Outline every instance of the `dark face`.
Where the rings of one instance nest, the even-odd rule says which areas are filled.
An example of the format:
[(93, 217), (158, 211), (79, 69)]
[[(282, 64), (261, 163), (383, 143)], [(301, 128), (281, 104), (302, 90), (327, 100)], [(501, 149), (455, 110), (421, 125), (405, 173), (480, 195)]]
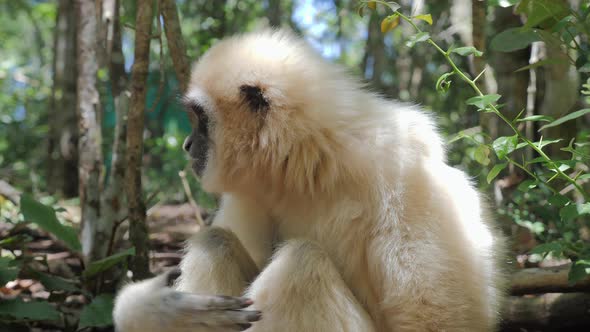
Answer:
[(192, 167), (195, 173), (199, 176), (201, 176), (207, 163), (207, 157), (209, 146), (209, 119), (201, 106), (189, 100), (185, 104), (188, 110), (194, 114), (198, 120), (198, 124), (186, 138), (183, 145), (183, 149), (188, 153), (192, 160)]

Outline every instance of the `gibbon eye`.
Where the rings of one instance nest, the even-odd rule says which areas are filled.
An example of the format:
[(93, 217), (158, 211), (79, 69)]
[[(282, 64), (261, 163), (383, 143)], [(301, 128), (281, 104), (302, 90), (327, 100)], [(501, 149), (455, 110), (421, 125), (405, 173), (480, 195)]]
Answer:
[(269, 107), (269, 102), (265, 97), (260, 87), (256, 86), (248, 85), (242, 85), (240, 88), (240, 93), (242, 97), (243, 97), (250, 107), (252, 111), (256, 112), (261, 111), (267, 110)]

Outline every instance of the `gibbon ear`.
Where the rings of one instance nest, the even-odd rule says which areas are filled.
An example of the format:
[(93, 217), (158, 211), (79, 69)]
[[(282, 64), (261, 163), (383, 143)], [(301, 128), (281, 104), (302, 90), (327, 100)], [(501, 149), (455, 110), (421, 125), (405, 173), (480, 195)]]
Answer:
[(265, 111), (270, 107), (269, 103), (262, 90), (259, 86), (251, 85), (241, 85), (240, 88), (240, 94), (253, 112)]

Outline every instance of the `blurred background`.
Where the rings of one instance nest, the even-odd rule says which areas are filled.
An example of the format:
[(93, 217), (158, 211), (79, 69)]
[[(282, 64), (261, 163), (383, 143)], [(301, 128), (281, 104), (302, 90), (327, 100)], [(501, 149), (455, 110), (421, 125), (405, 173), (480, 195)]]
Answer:
[[(563, 0), (399, 0), (400, 11), (409, 16), (429, 13), (433, 23), (424, 18), (416, 22), (442, 49), (473, 46), (484, 53), (458, 52), (451, 57), (467, 76), (475, 79), (483, 93), (501, 95), (499, 108), (513, 129), (492, 112), (480, 111), (467, 100), (477, 94), (456, 75), (440, 77), (454, 70), (445, 57), (428, 43), (416, 41), (414, 28), (405, 22), (384, 28), (382, 21), (393, 13), (387, 6), (365, 7), (359, 16), (359, 0), (202, 0), (152, 1), (110, 0), (84, 1), (0, 0), (0, 302), (0, 326), (18, 330), (75, 330), (81, 327), (109, 329), (113, 291), (126, 274), (128, 258), (133, 269), (136, 250), (131, 252), (126, 206), (122, 160), (126, 103), (137, 106), (125, 93), (133, 90), (132, 66), (136, 60), (139, 6), (152, 6), (149, 52), (144, 52), (146, 80), (143, 108), (144, 128), (134, 128), (143, 140), (141, 195), (147, 212), (148, 246), (144, 250), (152, 273), (178, 263), (182, 241), (209, 221), (218, 200), (204, 193), (189, 168), (181, 143), (190, 131), (190, 121), (178, 101), (186, 82), (179, 68), (195, 60), (222, 37), (269, 26), (290, 28), (305, 38), (323, 57), (341, 64), (386, 97), (419, 104), (436, 117), (447, 144), (449, 163), (466, 171), (488, 197), (503, 231), (510, 237), (510, 264), (518, 273), (512, 284), (513, 299), (505, 330), (521, 331), (578, 329), (589, 324), (590, 248), (588, 188), (590, 158), (589, 1)], [(84, 3), (94, 8), (94, 31), (82, 27), (89, 22)], [(93, 218), (89, 213), (93, 201), (103, 204)], [(525, 138), (542, 149), (547, 159), (525, 142)], [(178, 19), (167, 17), (166, 9), (178, 14)], [(94, 47), (94, 54), (80, 52), (86, 47)], [(173, 47), (181, 40), (181, 53)], [(90, 109), (80, 100), (91, 101)], [(557, 173), (564, 172), (574, 183)]]

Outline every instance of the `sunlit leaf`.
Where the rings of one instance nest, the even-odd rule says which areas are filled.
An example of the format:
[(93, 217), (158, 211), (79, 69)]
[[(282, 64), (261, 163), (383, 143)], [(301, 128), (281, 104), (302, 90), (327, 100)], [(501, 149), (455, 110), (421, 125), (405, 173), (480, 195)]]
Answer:
[(463, 56), (473, 55), (478, 57), (483, 55), (483, 52), (482, 52), (478, 50), (475, 47), (471, 46), (467, 46), (465, 47), (461, 47), (452, 49), (451, 52), (451, 53), (455, 53), (460, 55)]
[(553, 118), (549, 116), (541, 115), (534, 115), (519, 119), (518, 118), (517, 122), (536, 121), (544, 122), (548, 122), (553, 121)]
[(368, 1), (367, 3), (367, 7), (372, 10), (375, 10), (376, 8), (376, 1)]
[(499, 159), (504, 159), (506, 155), (510, 154), (512, 152), (516, 149), (518, 138), (515, 134), (514, 136), (507, 136), (497, 138), (493, 143), (492, 146), (495, 152)]
[(395, 12), (399, 9), (401, 8), (401, 4), (400, 6), (398, 3), (390, 1), (388, 1), (387, 4), (391, 11)]
[(385, 33), (393, 29), (399, 25), (400, 19), (399, 15), (398, 14), (394, 14), (389, 16), (382, 20), (381, 25), (381, 33)]
[(490, 162), (489, 156), (490, 150), (488, 146), (484, 145), (479, 145), (476, 149), (474, 153), (474, 159), (479, 163), (485, 166), (487, 166)]
[(418, 19), (426, 22), (430, 25), (434, 24), (433, 23), (432, 17), (431, 14), (421, 14), (423, 15), (418, 15), (413, 17), (414, 19)]
[(505, 163), (499, 163), (501, 164), (496, 164), (490, 171), (487, 176), (487, 180), (488, 184), (492, 182), (503, 169), (506, 168), (507, 164)]
[(411, 48), (412, 47), (416, 44), (422, 42), (427, 41), (430, 37), (430, 35), (426, 32), (422, 32), (415, 35), (411, 36), (406, 45)]
[(539, 130), (540, 131), (544, 129), (557, 126), (566, 122), (580, 117), (585, 115), (586, 114), (590, 113), (590, 108), (586, 108), (588, 109), (583, 109), (573, 112), (550, 123), (541, 127)]
[(485, 109), (489, 106), (487, 105), (493, 104), (498, 101), (501, 97), (500, 95), (496, 94), (490, 94), (488, 95), (478, 96), (470, 98), (466, 101), (467, 104), (476, 106), (479, 110)]

